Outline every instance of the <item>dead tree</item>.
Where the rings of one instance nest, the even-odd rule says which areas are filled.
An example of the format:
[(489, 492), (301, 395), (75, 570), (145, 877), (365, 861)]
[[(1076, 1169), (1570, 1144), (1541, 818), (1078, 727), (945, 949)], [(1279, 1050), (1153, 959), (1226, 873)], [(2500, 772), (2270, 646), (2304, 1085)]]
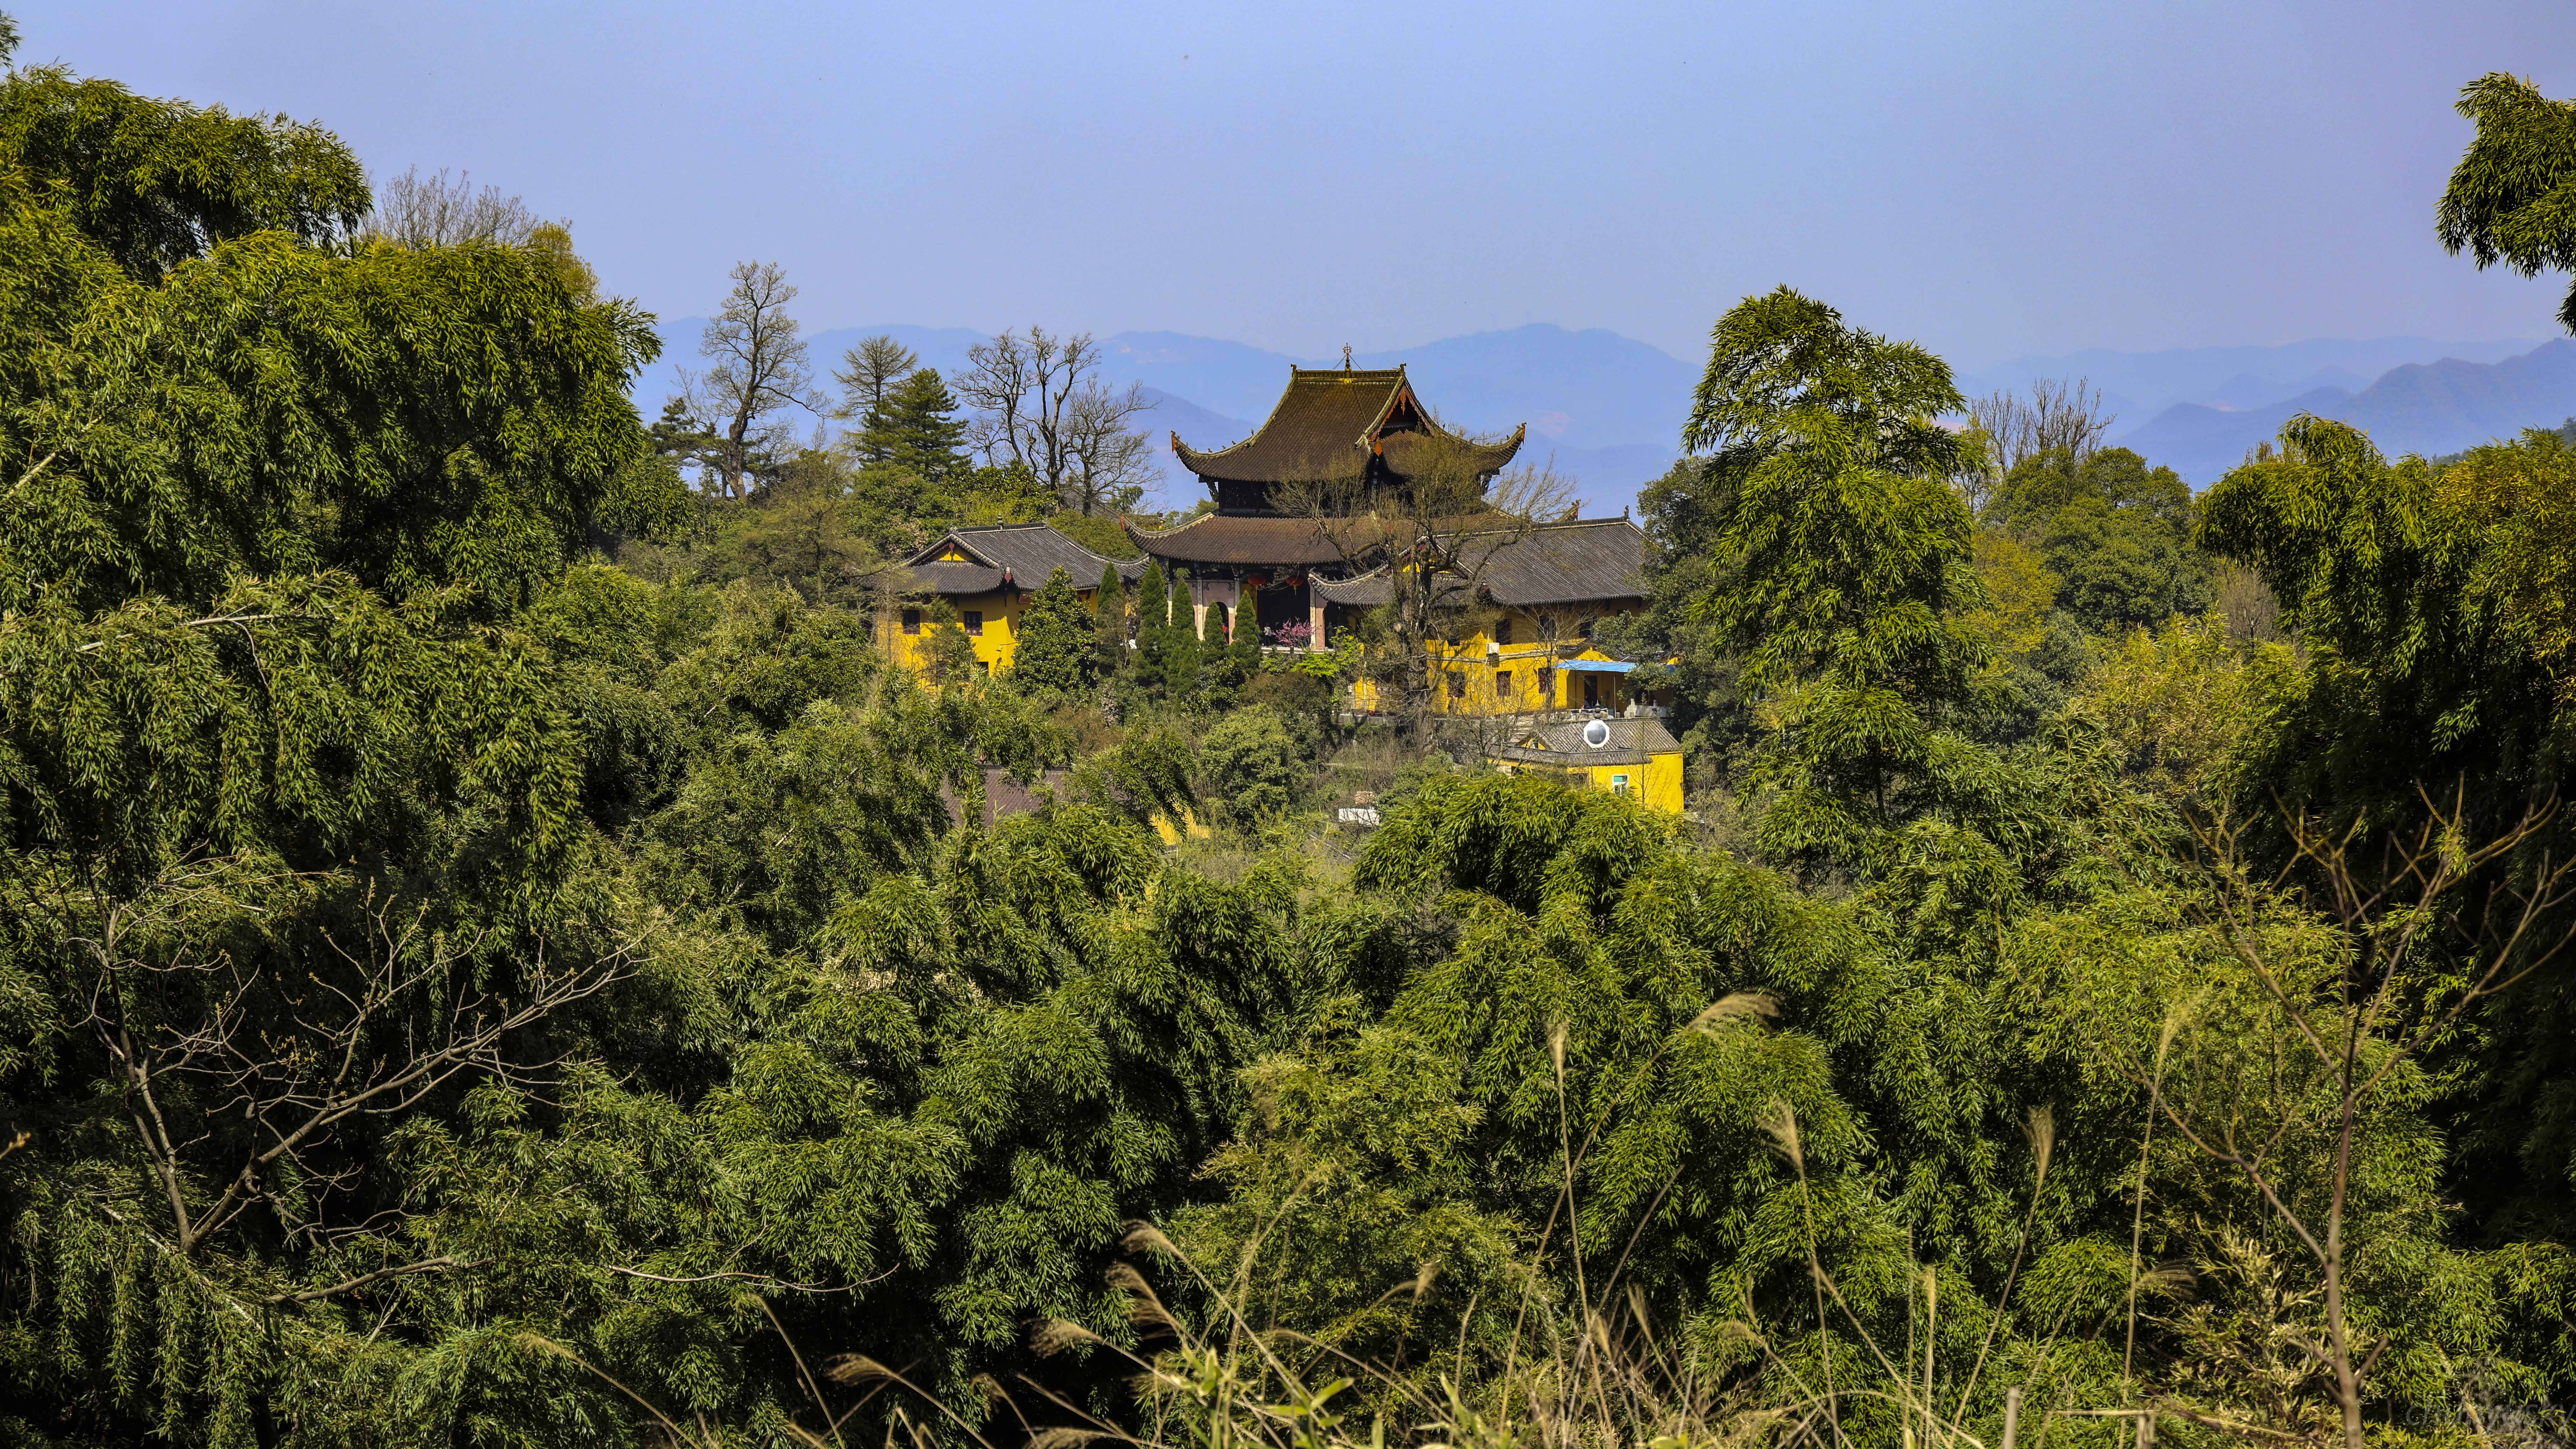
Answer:
[(799, 324), (784, 309), (799, 293), (775, 264), (745, 261), (732, 267), (732, 285), (722, 312), (706, 325), (699, 353), (714, 362), (703, 374), (682, 374), (689, 409), (714, 437), (701, 458), (725, 498), (745, 497), (761, 469), (784, 447), (783, 412), (798, 407), (820, 414), (819, 400), (812, 394), (807, 345), (799, 334)]
[(988, 466), (1017, 466), (1068, 508), (1090, 514), (1129, 487), (1143, 487), (1153, 467), (1147, 439), (1129, 426), (1131, 418), (1152, 406), (1138, 383), (1116, 391), (1097, 379), (1101, 351), (1088, 333), (1062, 337), (1033, 326), (1022, 333), (1007, 331), (969, 350), (970, 366), (948, 379), (957, 397), (975, 411), (967, 442)]

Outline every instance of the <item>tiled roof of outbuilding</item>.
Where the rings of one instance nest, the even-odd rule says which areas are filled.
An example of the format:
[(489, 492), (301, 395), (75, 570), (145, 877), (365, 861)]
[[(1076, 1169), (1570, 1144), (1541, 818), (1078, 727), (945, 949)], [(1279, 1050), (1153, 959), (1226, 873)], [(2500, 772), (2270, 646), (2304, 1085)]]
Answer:
[[(1498, 540), (1494, 534), (1466, 534), (1456, 543), (1485, 600), (1508, 608), (1643, 598), (1646, 591), (1642, 576), (1645, 539), (1640, 529), (1624, 518), (1536, 525), (1524, 538)], [(1346, 581), (1315, 584), (1317, 593), (1328, 601), (1355, 607), (1376, 607), (1389, 601), (1388, 573), (1382, 567)]]
[[(1132, 582), (1142, 576), (1147, 560), (1114, 561), (1090, 550), (1046, 523), (962, 527), (953, 529), (914, 554), (906, 563), (880, 571), (871, 581), (900, 591), (952, 595), (988, 592), (1006, 585), (1033, 592), (1044, 585), (1056, 567), (1065, 568), (1077, 589), (1096, 589), (1104, 568), (1115, 567), (1123, 579)], [(938, 558), (953, 546), (977, 563), (939, 562)]]
[(1620, 764), (1643, 765), (1654, 755), (1676, 753), (1681, 748), (1660, 720), (1651, 717), (1605, 719), (1609, 740), (1598, 750), (1585, 743), (1582, 732), (1590, 721), (1579, 717), (1540, 722), (1516, 735), (1512, 744), (1494, 751), (1495, 758), (1571, 767)]
[(1516, 607), (1643, 597), (1644, 534), (1631, 522), (1623, 518), (1540, 525), (1524, 538), (1505, 544), (1485, 560), (1478, 581), (1482, 591), (1496, 604)]
[(977, 564), (954, 562), (932, 562), (923, 564), (890, 567), (870, 576), (870, 583), (898, 592), (955, 596), (988, 593), (1000, 589), (1004, 583), (1004, 572), (1000, 569)]

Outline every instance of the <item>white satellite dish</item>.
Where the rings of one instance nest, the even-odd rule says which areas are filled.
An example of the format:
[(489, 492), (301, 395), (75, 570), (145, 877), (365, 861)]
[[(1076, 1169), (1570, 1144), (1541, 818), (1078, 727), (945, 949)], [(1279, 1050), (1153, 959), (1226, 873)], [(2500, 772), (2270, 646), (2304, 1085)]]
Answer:
[(1610, 731), (1606, 721), (1595, 719), (1587, 722), (1582, 731), (1583, 742), (1589, 747), (1595, 749), (1605, 748), (1610, 738)]

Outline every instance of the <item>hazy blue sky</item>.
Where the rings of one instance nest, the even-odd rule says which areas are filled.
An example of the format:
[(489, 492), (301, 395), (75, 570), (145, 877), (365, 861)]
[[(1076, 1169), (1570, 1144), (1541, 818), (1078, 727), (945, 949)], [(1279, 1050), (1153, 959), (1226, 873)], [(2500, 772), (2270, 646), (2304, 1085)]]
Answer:
[(1313, 355), (1542, 321), (1611, 328), (1692, 357), (1715, 314), (1744, 293), (1785, 281), (1826, 298), (1859, 323), (1925, 341), (1964, 365), (2094, 345), (2130, 349), (2408, 333), (2450, 338), (2548, 335), (2557, 285), (2477, 272), (2433, 243), (2432, 204), (2469, 131), (2449, 107), (2460, 85), (2492, 68), (2530, 75), (2553, 94), (2576, 94), (2576, 4), (2508, 4), (1576, 4), (792, 5), (193, 3), (189, 0), (20, 1), (24, 60), (54, 60), (155, 93), (321, 120), (350, 141), (375, 173), (459, 166), (565, 218), (609, 285), (667, 316), (710, 311), (736, 258), (779, 260), (801, 286), (809, 328), (874, 322), (1187, 331)]

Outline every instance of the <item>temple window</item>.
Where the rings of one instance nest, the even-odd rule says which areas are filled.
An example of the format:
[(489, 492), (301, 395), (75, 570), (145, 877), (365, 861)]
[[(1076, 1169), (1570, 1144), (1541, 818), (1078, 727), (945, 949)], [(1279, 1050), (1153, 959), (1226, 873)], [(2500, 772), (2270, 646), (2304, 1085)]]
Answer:
[(980, 611), (969, 610), (963, 612), (963, 628), (965, 633), (971, 636), (980, 636), (982, 632), (982, 615)]
[(922, 627), (922, 611), (918, 608), (906, 608), (901, 611), (902, 632), (907, 635), (920, 635)]

